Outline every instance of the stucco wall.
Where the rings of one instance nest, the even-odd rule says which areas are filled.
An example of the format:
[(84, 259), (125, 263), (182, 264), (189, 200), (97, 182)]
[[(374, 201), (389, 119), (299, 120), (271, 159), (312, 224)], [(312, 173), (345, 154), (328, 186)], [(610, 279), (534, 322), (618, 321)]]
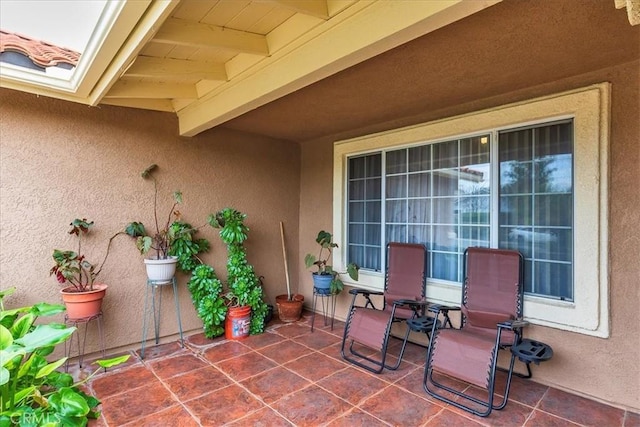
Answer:
[[(280, 239), (279, 220), (285, 223), (292, 277), (297, 277), (298, 208), (299, 180), (299, 148), (297, 144), (258, 137), (227, 130), (209, 131), (191, 139), (177, 137), (177, 121), (174, 115), (113, 107), (95, 108), (2, 89), (0, 95), (0, 288), (16, 286), (19, 291), (7, 301), (11, 307), (43, 301), (59, 302), (59, 285), (48, 273), (52, 265), (51, 256), (53, 248), (76, 249), (76, 241), (67, 233), (71, 219), (85, 217), (95, 221), (95, 237), (84, 246), (89, 259), (97, 261), (102, 258), (108, 238), (130, 221), (139, 220), (150, 226), (153, 220), (153, 184), (140, 178), (140, 172), (151, 163), (158, 163), (159, 215), (168, 216), (173, 190), (183, 191), (184, 204), (179, 208), (185, 220), (195, 225), (205, 224), (208, 213), (230, 206), (246, 213), (250, 231), (247, 243), (248, 259), (265, 279), (267, 301), (273, 303), (276, 295), (286, 291)], [(103, 308), (107, 349), (140, 343), (142, 331), (142, 312), (146, 277), (141, 257), (129, 236), (121, 236), (114, 241), (110, 257), (100, 277), (109, 287)], [(206, 225), (200, 234), (211, 241), (211, 251), (202, 258), (214, 266), (222, 279), (225, 275), (226, 250), (215, 230)], [(184, 331), (201, 329), (202, 324), (195, 314), (186, 285), (186, 276), (180, 276), (180, 301)], [(168, 288), (165, 292), (161, 330), (162, 337), (177, 333), (175, 312)], [(97, 351), (95, 335), (90, 334), (87, 352)]]
[[(527, 336), (550, 344), (554, 349), (554, 358), (550, 361), (534, 367), (534, 380), (573, 392), (596, 398), (618, 406), (640, 410), (640, 398), (638, 388), (640, 381), (640, 369), (637, 362), (637, 353), (640, 343), (640, 260), (638, 256), (640, 209), (640, 192), (638, 188), (640, 181), (640, 123), (640, 90), (638, 78), (639, 62), (635, 61), (606, 69), (516, 91), (490, 99), (469, 99), (468, 103), (456, 109), (448, 109), (446, 113), (451, 116), (513, 102), (551, 94), (604, 81), (611, 82), (612, 86), (609, 180), (609, 221), (610, 313), (611, 335), (607, 340), (535, 325), (527, 329)], [(333, 140), (318, 140), (302, 145), (300, 240), (300, 254), (315, 250), (315, 235), (321, 228), (332, 230), (332, 162)], [(344, 291), (338, 298), (337, 318), (344, 319), (350, 302), (350, 295)], [(300, 280), (307, 294), (312, 288), (311, 275), (301, 267)], [(431, 111), (414, 122), (428, 121), (430, 117), (442, 117), (442, 112)]]

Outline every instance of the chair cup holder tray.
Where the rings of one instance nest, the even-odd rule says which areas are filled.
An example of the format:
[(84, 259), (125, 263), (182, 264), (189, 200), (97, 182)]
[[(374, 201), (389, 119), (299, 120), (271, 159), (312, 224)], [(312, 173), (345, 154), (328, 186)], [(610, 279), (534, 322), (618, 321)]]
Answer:
[[(412, 331), (419, 332), (427, 333), (431, 332), (435, 318), (431, 317), (419, 317), (417, 318), (407, 320), (407, 325)], [(438, 319), (436, 328), (439, 328), (441, 323)]]
[(511, 352), (521, 361), (525, 363), (530, 363), (532, 362), (537, 365), (543, 361), (549, 360), (553, 355), (553, 351), (551, 347), (544, 343), (528, 339), (523, 339), (520, 343), (511, 347)]

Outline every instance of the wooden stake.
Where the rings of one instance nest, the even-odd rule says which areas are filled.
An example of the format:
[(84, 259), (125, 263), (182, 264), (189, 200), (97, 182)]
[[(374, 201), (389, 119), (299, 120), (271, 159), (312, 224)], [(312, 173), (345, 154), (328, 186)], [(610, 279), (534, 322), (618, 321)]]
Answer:
[(281, 239), (283, 255), (286, 280), (288, 299), (290, 301), (292, 300), (292, 296), (290, 288), (290, 282), (288, 266), (287, 256), (285, 244), (284, 231), (283, 223), (284, 222), (280, 221), (280, 225)]

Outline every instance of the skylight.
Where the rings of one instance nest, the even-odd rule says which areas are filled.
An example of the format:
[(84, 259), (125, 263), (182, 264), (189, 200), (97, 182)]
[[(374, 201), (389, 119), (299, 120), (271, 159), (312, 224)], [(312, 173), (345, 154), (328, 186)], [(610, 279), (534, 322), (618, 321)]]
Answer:
[(36, 0), (1, 0), (0, 5), (0, 28), (6, 31), (13, 32), (81, 53), (83, 52), (106, 4), (106, 0), (77, 1), (67, 0), (50, 0), (46, 1)]
[(3, 39), (3, 51), (0, 60), (0, 77), (71, 92), (75, 91), (77, 82), (81, 80), (80, 74), (86, 69), (91, 58), (85, 58), (83, 54), (90, 57), (91, 51), (96, 49), (96, 36), (100, 36), (96, 30), (102, 21), (114, 12), (114, 7), (109, 8), (106, 0), (77, 1), (69, 0), (1, 0), (0, 5), (0, 27)]

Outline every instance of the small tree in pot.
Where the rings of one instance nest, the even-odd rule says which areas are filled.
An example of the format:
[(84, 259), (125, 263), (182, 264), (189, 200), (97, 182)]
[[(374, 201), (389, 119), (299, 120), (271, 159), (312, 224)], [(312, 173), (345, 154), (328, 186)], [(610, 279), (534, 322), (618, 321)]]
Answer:
[[(317, 258), (314, 254), (307, 254), (305, 257), (305, 265), (308, 269), (316, 265), (317, 271), (312, 273), (315, 288), (318, 293), (329, 294), (338, 294), (343, 290), (344, 284), (340, 278), (340, 274), (345, 274), (336, 271), (328, 264), (332, 254), (332, 249), (339, 246), (332, 241), (332, 234), (323, 230), (318, 233), (318, 235), (315, 242), (319, 244), (320, 248)], [(354, 263), (348, 263), (346, 272), (352, 280), (357, 281), (359, 276), (359, 267)]]

